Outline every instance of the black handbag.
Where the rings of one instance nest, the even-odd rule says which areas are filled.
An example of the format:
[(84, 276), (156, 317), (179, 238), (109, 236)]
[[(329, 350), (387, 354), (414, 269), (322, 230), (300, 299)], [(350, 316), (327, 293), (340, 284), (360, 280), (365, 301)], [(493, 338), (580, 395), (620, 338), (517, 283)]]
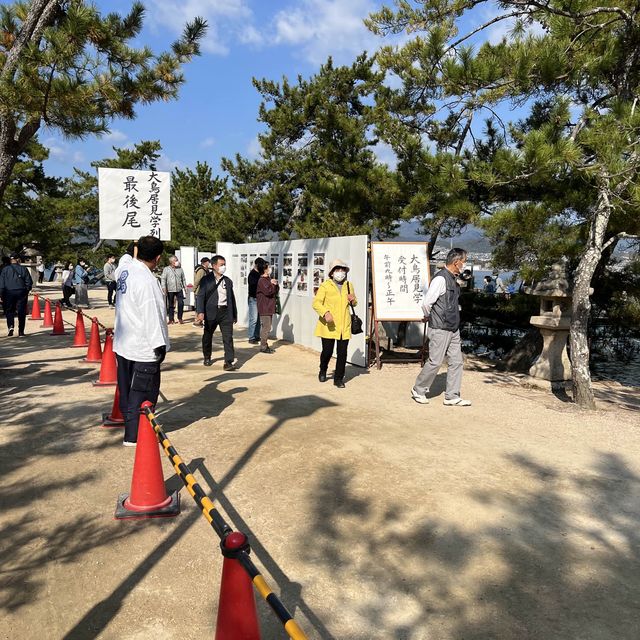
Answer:
[[(363, 323), (361, 318), (355, 313), (354, 308), (352, 303), (350, 301), (349, 305), (351, 309), (351, 334), (355, 335), (363, 333)], [(350, 295), (350, 291), (349, 282), (347, 282), (347, 290)]]

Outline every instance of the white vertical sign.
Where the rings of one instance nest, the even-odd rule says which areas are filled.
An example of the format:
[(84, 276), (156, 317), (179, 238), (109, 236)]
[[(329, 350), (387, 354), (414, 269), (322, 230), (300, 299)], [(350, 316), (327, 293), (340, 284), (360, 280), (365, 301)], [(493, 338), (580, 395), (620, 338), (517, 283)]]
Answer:
[(170, 201), (170, 172), (104, 168), (98, 168), (99, 190), (99, 219), (101, 239), (132, 240), (144, 235), (151, 235), (164, 240), (171, 240)]
[(424, 315), (422, 308), (423, 289), (429, 284), (429, 265), (427, 243), (391, 242), (371, 242), (371, 256), (374, 296), (374, 309), (376, 319), (382, 321), (420, 321)]

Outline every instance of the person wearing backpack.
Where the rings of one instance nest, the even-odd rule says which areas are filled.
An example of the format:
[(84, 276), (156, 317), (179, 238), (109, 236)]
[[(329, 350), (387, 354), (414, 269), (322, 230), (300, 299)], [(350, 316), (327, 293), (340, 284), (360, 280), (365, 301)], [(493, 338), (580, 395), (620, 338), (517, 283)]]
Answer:
[(33, 286), (33, 282), (28, 270), (19, 263), (19, 254), (13, 253), (10, 257), (10, 264), (3, 268), (0, 274), (0, 297), (6, 317), (8, 332), (8, 336), (13, 336), (14, 332), (15, 316), (18, 315), (18, 335), (21, 337), (25, 335), (26, 315), (28, 295)]

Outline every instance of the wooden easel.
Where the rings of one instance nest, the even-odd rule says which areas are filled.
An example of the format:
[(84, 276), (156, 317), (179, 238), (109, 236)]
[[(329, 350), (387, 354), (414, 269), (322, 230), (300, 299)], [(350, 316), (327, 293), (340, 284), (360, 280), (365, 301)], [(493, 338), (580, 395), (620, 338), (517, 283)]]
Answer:
[[(375, 362), (377, 369), (381, 369), (382, 365), (379, 325), (380, 322), (420, 322), (422, 318), (410, 317), (399, 317), (378, 319), (376, 311), (375, 271), (373, 253), (369, 244), (370, 268), (370, 275), (369, 279), (370, 283), (371, 307), (368, 352), (368, 363), (371, 368)], [(423, 366), (426, 358), (427, 350), (427, 323), (424, 323), (422, 346), (417, 356), (411, 356), (395, 358), (389, 362), (399, 363), (418, 362)], [(397, 245), (403, 244), (410, 245), (421, 244), (423, 243), (400, 242), (391, 242), (384, 244)], [(429, 259), (427, 250), (427, 262), (426, 266), (427, 274), (429, 274)], [(391, 351), (389, 342), (387, 347), (388, 351)]]

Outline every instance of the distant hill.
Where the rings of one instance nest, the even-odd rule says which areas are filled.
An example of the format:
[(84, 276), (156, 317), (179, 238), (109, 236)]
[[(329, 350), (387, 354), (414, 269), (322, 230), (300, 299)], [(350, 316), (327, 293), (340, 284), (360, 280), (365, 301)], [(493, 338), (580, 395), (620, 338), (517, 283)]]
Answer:
[[(447, 250), (452, 246), (458, 246), (474, 253), (491, 253), (493, 248), (489, 240), (484, 234), (482, 230), (472, 225), (468, 225), (464, 232), (452, 238), (438, 238), (436, 245), (436, 250)], [(429, 236), (417, 233), (420, 225), (416, 222), (405, 222), (401, 222), (398, 230), (399, 234), (395, 240), (408, 242), (425, 241), (429, 241)]]

